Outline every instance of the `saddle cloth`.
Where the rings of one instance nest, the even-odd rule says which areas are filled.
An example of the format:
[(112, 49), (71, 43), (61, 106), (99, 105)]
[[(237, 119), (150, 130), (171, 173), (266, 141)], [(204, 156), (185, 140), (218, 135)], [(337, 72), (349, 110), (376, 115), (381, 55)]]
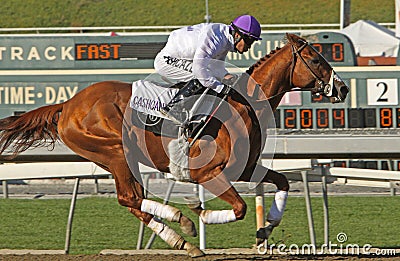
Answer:
[[(131, 123), (136, 126), (160, 135), (174, 138), (178, 138), (179, 126), (172, 122), (164, 115), (159, 112), (160, 108), (167, 105), (173, 98), (180, 89), (174, 88), (170, 88), (167, 86), (162, 86), (153, 82), (142, 80), (133, 82), (132, 87), (132, 94), (129, 105), (133, 110), (131, 118)], [(195, 104), (192, 106), (196, 108), (195, 114), (198, 115), (190, 120), (198, 120), (206, 115), (210, 115), (213, 109), (213, 101), (212, 103), (208, 97), (204, 99), (196, 99)], [(204, 122), (200, 120), (195, 123), (190, 124), (189, 128), (189, 132), (191, 136), (195, 133), (195, 130), (199, 128)]]
[(132, 83), (132, 95), (130, 101), (130, 107), (136, 111), (151, 115), (156, 117), (163, 118), (167, 118), (159, 112), (160, 108), (166, 106), (172, 99), (178, 91), (178, 89), (165, 87), (157, 85), (151, 81), (140, 80)]

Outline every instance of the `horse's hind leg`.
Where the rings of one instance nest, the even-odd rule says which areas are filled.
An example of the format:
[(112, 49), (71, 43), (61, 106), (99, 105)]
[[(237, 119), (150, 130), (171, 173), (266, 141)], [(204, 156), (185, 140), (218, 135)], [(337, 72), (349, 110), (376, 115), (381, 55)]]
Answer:
[[(154, 201), (144, 199), (144, 193), (143, 188), (139, 182), (135, 178), (129, 168), (125, 160), (113, 161), (112, 165), (110, 169), (114, 175), (117, 191), (119, 204), (128, 207), (129, 211), (144, 223), (173, 248), (186, 250), (190, 256), (197, 257), (205, 254), (195, 246), (184, 240), (184, 238), (170, 228), (160, 220), (154, 217), (154, 214), (169, 221), (180, 222), (183, 216), (179, 210), (171, 206), (164, 205)], [(193, 222), (188, 219), (193, 226), (194, 227)]]
[[(165, 205), (155, 201), (144, 199), (144, 193), (142, 193), (140, 207), (140, 209), (142, 212), (150, 214), (154, 216), (157, 216), (171, 222), (178, 222), (180, 225), (182, 231), (186, 234), (192, 236), (197, 236), (197, 232), (194, 223), (190, 219), (183, 215), (181, 211), (174, 207), (169, 205)], [(135, 180), (141, 180), (139, 166), (137, 161), (131, 161), (129, 165), (130, 169), (128, 170), (132, 173), (133, 172), (136, 178)], [(140, 186), (141, 191), (143, 191), (143, 186)]]
[(186, 250), (189, 256), (194, 257), (199, 257), (205, 255), (200, 249), (188, 242), (181, 236), (168, 226), (159, 219), (154, 217), (147, 213), (141, 211), (137, 209), (129, 208), (129, 211), (145, 223), (147, 227), (148, 227), (152, 230), (162, 239), (173, 248), (180, 250)]
[[(183, 215), (180, 210), (172, 206), (159, 203), (151, 200), (145, 199), (143, 186), (137, 180), (141, 178), (137, 163), (130, 164), (132, 168), (134, 168), (133, 172), (137, 173), (134, 177), (128, 165), (124, 159), (119, 162), (114, 160), (111, 170), (114, 175), (118, 197), (118, 200), (120, 204), (129, 208), (132, 213), (147, 224), (153, 216), (157, 216), (171, 222), (179, 222), (183, 232), (191, 236), (196, 236), (197, 234), (194, 223), (188, 218)], [(150, 215), (145, 216), (146, 213)]]

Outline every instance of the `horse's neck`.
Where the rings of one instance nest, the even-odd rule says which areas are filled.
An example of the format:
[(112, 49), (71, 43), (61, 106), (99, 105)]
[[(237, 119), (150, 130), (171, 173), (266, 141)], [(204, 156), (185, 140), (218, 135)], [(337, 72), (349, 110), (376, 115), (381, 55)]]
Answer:
[(290, 77), (291, 57), (290, 46), (287, 45), (275, 53), (255, 67), (250, 77), (257, 83), (261, 85), (262, 93), (258, 95), (260, 100), (264, 100), (273, 97), (269, 101), (271, 107), (274, 111), (279, 104), (284, 94), (284, 92), (290, 90)]
[[(291, 54), (290, 46), (286, 45), (281, 49), (273, 53), (268, 55), (255, 64), (251, 69), (250, 77), (247, 81), (246, 91), (249, 98), (244, 100), (238, 97), (234, 98), (230, 97), (229, 100), (230, 105), (235, 109), (236, 114), (240, 116), (245, 122), (245, 125), (255, 127), (254, 122), (258, 122), (256, 128), (259, 129), (264, 130), (268, 128), (269, 121), (271, 114), (278, 106), (284, 94), (284, 91), (290, 90), (290, 73), (292, 57)], [(235, 119), (231, 117), (228, 121), (235, 123)], [(262, 85), (259, 90), (256, 86), (256, 84)], [(267, 104), (269, 102), (272, 111), (268, 108)], [(267, 98), (274, 97), (271, 99)]]

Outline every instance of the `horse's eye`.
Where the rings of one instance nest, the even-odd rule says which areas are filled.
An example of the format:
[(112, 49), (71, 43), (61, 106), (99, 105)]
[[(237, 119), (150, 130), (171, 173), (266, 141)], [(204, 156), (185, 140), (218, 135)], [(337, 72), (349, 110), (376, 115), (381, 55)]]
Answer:
[(312, 59), (311, 58), (311, 63), (314, 65), (318, 65), (320, 62), (319, 58), (317, 57)]

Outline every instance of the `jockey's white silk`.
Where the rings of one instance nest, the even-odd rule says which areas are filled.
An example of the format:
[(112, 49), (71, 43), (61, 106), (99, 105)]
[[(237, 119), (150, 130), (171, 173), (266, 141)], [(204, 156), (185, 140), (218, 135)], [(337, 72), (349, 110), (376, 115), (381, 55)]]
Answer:
[[(212, 23), (209, 24), (204, 23), (186, 27), (171, 32), (166, 45), (157, 56), (155, 60), (154, 65), (156, 72), (163, 76), (180, 81), (187, 81), (194, 78), (198, 79), (203, 86), (213, 89), (219, 93), (223, 88), (221, 81), (228, 72), (225, 67), (224, 62), (229, 51), (234, 51), (234, 40), (229, 30), (229, 26), (224, 24)], [(191, 61), (192, 65), (189, 64), (185, 61)], [(173, 59), (179, 59), (178, 61)]]

